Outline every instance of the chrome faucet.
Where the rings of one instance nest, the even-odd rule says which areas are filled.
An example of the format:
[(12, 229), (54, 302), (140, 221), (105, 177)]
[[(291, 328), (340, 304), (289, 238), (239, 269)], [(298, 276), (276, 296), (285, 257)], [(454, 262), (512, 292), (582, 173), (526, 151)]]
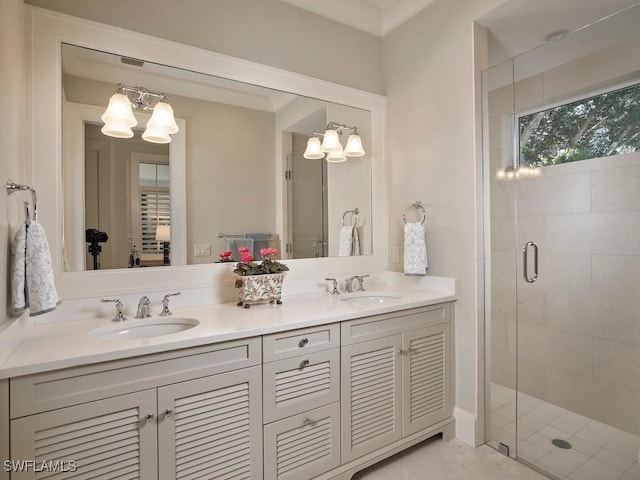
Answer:
[(137, 308), (137, 312), (135, 318), (139, 319), (151, 317), (150, 310), (150, 299), (146, 296), (142, 296), (140, 300)]
[[(367, 274), (365, 275), (355, 275), (347, 279), (345, 288), (347, 292), (351, 293), (356, 292), (361, 292), (365, 291), (364, 284), (364, 278), (371, 276)], [(354, 281), (357, 281), (357, 284), (354, 290), (353, 286)]]
[(168, 316), (172, 315), (172, 313), (169, 309), (169, 297), (174, 296), (180, 295), (182, 293), (180, 292), (176, 292), (169, 294), (165, 295), (162, 301), (162, 305), (163, 305), (161, 313), (158, 315), (163, 316)]
[(123, 306), (122, 302), (118, 299), (102, 299), (101, 302), (104, 303), (115, 303), (116, 313), (116, 314), (112, 321), (115, 322), (121, 322), (126, 320), (126, 318), (123, 313)]
[(338, 289), (338, 283), (337, 279), (333, 278), (327, 278), (324, 280), (328, 281), (332, 281), (333, 282), (333, 286), (331, 292), (329, 292), (333, 295), (337, 295), (341, 293), (340, 292)]

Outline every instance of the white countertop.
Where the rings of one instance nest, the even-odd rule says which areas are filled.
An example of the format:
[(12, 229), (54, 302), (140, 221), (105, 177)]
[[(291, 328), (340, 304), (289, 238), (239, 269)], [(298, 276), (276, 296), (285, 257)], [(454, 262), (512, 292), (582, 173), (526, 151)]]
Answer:
[[(386, 299), (384, 303), (358, 303), (341, 301), (351, 294), (331, 295), (325, 292), (285, 296), (282, 305), (270, 304), (253, 305), (250, 309), (241, 308), (234, 303), (228, 303), (177, 309), (173, 311), (174, 317), (188, 317), (200, 321), (196, 327), (178, 333), (142, 339), (104, 341), (88, 336), (92, 330), (113, 324), (112, 317), (34, 325), (26, 332), (20, 343), (0, 367), (0, 379), (82, 365), (238, 339), (341, 321), (455, 300), (454, 292), (422, 290), (388, 286), (383, 291), (369, 291), (364, 294), (389, 293), (400, 295), (399, 299)], [(131, 316), (127, 322), (136, 322)]]

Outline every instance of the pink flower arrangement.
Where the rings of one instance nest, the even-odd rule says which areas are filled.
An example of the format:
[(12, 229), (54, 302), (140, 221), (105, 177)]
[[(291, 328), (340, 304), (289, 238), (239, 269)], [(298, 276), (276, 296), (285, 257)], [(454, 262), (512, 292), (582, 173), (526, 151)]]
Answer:
[(254, 258), (250, 251), (250, 249), (246, 247), (240, 247), (238, 249), (240, 256), (240, 260), (233, 272), (241, 276), (256, 275), (260, 275), (276, 273), (281, 273), (289, 270), (287, 266), (273, 259), (278, 255), (278, 250), (273, 248), (264, 248), (259, 251), (263, 259), (261, 263), (256, 263)]
[(235, 261), (233, 257), (233, 252), (229, 250), (223, 252), (219, 254), (219, 258), (218, 262), (222, 263), (231, 262)]

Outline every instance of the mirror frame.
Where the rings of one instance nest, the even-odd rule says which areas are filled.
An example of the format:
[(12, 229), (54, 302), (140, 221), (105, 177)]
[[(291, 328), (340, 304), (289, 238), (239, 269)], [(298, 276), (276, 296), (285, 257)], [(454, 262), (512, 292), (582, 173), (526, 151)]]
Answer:
[[(58, 292), (62, 300), (178, 289), (209, 289), (213, 286), (232, 286), (233, 278), (229, 265), (216, 263), (143, 269), (121, 269), (64, 273), (62, 269), (63, 203), (62, 146), (62, 94), (61, 43), (67, 43), (221, 77), (367, 110), (371, 113), (371, 144), (370, 148), (372, 185), (372, 255), (344, 257), (287, 260), (290, 278), (315, 279), (329, 275), (334, 277), (355, 272), (374, 272), (386, 270), (387, 261), (387, 219), (385, 149), (386, 127), (386, 97), (253, 62), (31, 6), (25, 6), (28, 47), (28, 104), (31, 109), (27, 126), (29, 142), (27, 156), (32, 162), (26, 166), (26, 176), (38, 192), (40, 221), (47, 232), (52, 257)], [(282, 205), (284, 180), (281, 155), (276, 154), (283, 147), (276, 137), (275, 168), (276, 205)], [(276, 231), (282, 231), (284, 215), (281, 207), (276, 213)]]

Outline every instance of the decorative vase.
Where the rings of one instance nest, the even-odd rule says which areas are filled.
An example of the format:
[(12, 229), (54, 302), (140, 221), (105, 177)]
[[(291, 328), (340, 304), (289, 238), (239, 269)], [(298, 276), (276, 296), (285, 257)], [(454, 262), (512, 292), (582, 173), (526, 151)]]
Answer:
[(253, 304), (267, 302), (272, 303), (281, 304), (282, 286), (286, 273), (277, 273), (275, 274), (251, 275), (244, 276), (236, 275), (235, 287), (240, 289), (238, 301), (237, 305), (248, 309)]

